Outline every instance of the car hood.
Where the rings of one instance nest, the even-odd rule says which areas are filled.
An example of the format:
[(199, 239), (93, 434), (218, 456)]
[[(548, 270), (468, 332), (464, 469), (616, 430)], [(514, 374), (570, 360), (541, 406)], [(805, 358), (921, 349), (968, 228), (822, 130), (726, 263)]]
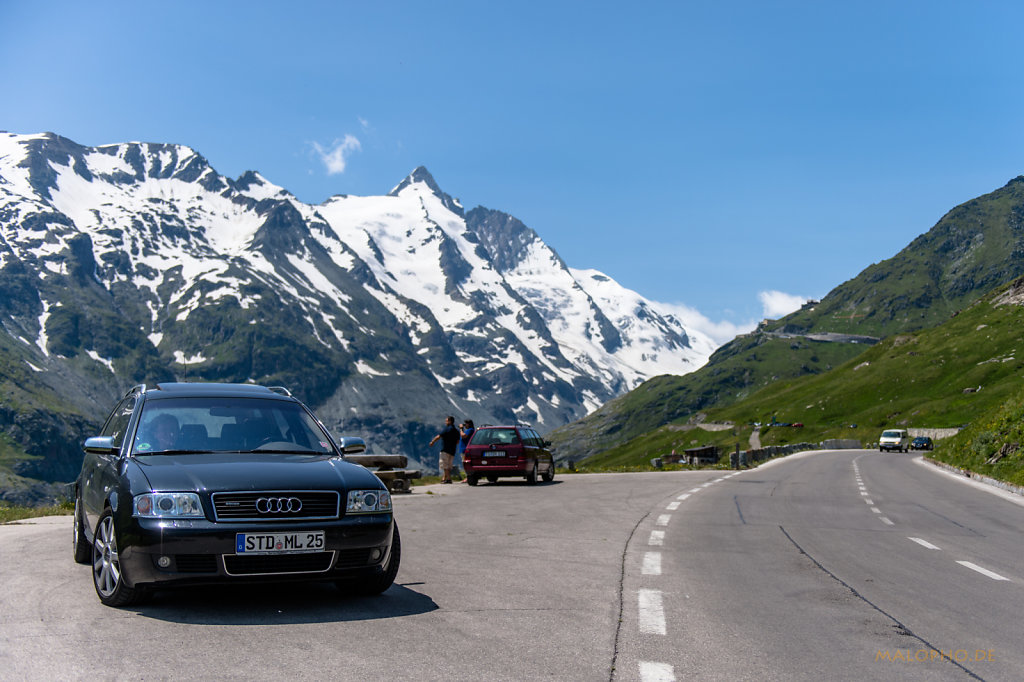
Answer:
[(283, 490), (344, 490), (382, 487), (380, 481), (367, 469), (336, 457), (316, 455), (246, 453), (212, 453), (206, 454), (136, 456), (134, 460), (154, 491), (193, 491), (197, 492)]

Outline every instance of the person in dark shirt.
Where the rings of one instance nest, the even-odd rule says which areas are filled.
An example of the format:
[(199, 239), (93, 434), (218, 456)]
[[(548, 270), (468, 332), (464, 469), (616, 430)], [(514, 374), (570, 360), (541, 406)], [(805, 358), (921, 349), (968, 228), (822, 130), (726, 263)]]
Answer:
[(439, 458), (439, 468), (441, 472), (442, 479), (441, 483), (446, 484), (452, 484), (452, 470), (454, 458), (458, 445), (460, 437), (460, 433), (454, 424), (455, 420), (453, 416), (447, 416), (445, 422), (445, 427), (428, 443), (431, 448), (438, 440), (442, 440), (442, 446)]
[(459, 471), (459, 463), (475, 431), (473, 420), (467, 418), (463, 423), (459, 425), (460, 437), (453, 466), (453, 474), (456, 479), (465, 480), (460, 478)]

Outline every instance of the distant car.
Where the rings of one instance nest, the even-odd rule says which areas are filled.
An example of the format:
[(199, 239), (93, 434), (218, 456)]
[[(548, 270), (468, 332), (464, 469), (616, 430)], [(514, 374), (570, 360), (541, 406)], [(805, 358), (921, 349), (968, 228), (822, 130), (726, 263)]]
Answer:
[(102, 604), (122, 607), (139, 601), (154, 589), (195, 584), (298, 580), (331, 580), (344, 590), (377, 595), (392, 585), (400, 564), (401, 544), (388, 489), (369, 470), (343, 460), (343, 453), (365, 451), (362, 439), (348, 439), (341, 450), (317, 418), (285, 389), (233, 384), (167, 383), (132, 388), (115, 407), (97, 436), (85, 440), (83, 466), (75, 485), (73, 552), (75, 561), (91, 565), (95, 589)]
[(894, 450), (900, 452), (906, 452), (909, 448), (910, 440), (906, 430), (900, 429), (886, 429), (881, 435), (879, 441), (879, 451), (889, 451)]
[(931, 438), (923, 436), (919, 436), (914, 438), (910, 446), (912, 450), (933, 450), (934, 445)]
[(530, 484), (536, 484), (539, 475), (545, 482), (553, 481), (555, 474), (555, 466), (549, 442), (542, 439), (534, 429), (520, 425), (496, 426), (487, 425), (477, 428), (463, 454), (463, 465), (469, 485), (476, 485), (482, 476), (492, 483), (503, 477), (522, 477)]

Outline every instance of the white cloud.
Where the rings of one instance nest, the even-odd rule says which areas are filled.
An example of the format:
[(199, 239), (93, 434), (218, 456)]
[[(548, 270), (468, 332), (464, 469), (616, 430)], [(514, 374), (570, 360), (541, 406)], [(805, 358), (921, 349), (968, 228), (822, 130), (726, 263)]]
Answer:
[(714, 322), (697, 310), (684, 304), (676, 303), (669, 304), (660, 303), (656, 305), (667, 309), (683, 323), (684, 328), (703, 334), (708, 337), (719, 347), (738, 336), (754, 330), (757, 322), (753, 321), (738, 324), (727, 321)]
[(352, 152), (361, 150), (361, 145), (358, 139), (347, 133), (343, 139), (335, 140), (330, 148), (325, 148), (316, 142), (312, 143), (313, 148), (324, 164), (329, 176), (345, 172), (347, 158)]
[(778, 291), (773, 290), (771, 291), (762, 291), (757, 295), (762, 305), (764, 317), (768, 319), (777, 319), (797, 310), (810, 299), (803, 296), (793, 295)]

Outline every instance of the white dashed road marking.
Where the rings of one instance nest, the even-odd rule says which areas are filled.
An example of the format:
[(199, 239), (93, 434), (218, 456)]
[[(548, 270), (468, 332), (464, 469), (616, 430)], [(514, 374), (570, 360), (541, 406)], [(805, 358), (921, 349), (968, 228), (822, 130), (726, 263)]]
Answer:
[(643, 557), (642, 570), (642, 575), (661, 575), (662, 571), (661, 566), (661, 558), (662, 556), (660, 552), (646, 552)]
[[(638, 592), (638, 619), (640, 634), (665, 635), (667, 631), (661, 590), (641, 589)], [(674, 667), (668, 664), (648, 661), (639, 661), (639, 671), (641, 682), (675, 682)], [(646, 551), (643, 556), (641, 571), (643, 575), (654, 576), (662, 576), (662, 554), (656, 551)], [(667, 504), (666, 511), (676, 511), (682, 502), (703, 489), (736, 475), (741, 472), (734, 472), (715, 480), (708, 482), (679, 495), (676, 500)], [(649, 546), (663, 546), (665, 542), (665, 531), (656, 529), (651, 531), (648, 541)], [(656, 517), (655, 526), (666, 527), (671, 522), (671, 514), (661, 514)]]
[(666, 635), (666, 628), (661, 590), (640, 589), (638, 593), (639, 619), (639, 626), (641, 634), (651, 634)]
[(935, 550), (941, 550), (939, 547), (927, 541), (920, 538), (912, 537), (907, 537), (912, 541), (928, 549)]
[(957, 563), (968, 568), (997, 581), (1008, 581), (1009, 579), (998, 574), (967, 561), (957, 561)]
[(641, 661), (639, 664), (639, 669), (641, 682), (675, 682), (674, 670), (671, 665), (660, 663)]

